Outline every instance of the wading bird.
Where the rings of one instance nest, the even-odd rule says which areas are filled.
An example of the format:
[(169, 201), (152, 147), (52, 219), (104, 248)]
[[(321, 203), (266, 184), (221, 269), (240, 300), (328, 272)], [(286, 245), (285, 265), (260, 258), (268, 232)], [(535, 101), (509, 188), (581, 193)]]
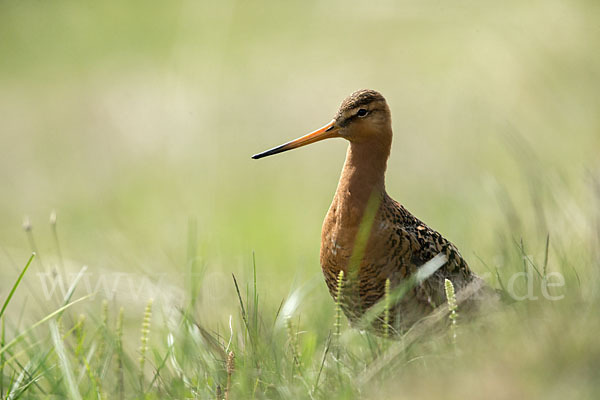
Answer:
[[(385, 98), (378, 92), (371, 90), (360, 90), (353, 93), (343, 101), (333, 120), (318, 130), (252, 157), (257, 159), (276, 154), (330, 138), (343, 138), (349, 141), (346, 158), (336, 192), (322, 227), (320, 262), (330, 294), (338, 301), (352, 325), (358, 325), (366, 311), (383, 298), (386, 292), (404, 285), (404, 292), (389, 305), (386, 324), (398, 332), (404, 331), (445, 301), (444, 282), (447, 277), (459, 291), (475, 281), (480, 282), (479, 278), (473, 274), (455, 246), (436, 231), (430, 228), (388, 195), (385, 189), (385, 173), (392, 142), (391, 113)], [(424, 280), (414, 279), (421, 267), (436, 257), (443, 260)], [(381, 333), (382, 318), (381, 314), (368, 324)]]

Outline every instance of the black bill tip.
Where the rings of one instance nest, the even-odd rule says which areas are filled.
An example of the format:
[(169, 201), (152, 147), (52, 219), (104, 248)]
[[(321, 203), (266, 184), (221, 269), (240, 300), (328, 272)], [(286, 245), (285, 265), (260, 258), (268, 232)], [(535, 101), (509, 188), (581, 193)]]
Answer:
[(252, 159), (258, 159), (283, 152), (287, 150), (287, 143), (282, 145), (281, 145), (261, 153), (256, 154), (252, 156)]

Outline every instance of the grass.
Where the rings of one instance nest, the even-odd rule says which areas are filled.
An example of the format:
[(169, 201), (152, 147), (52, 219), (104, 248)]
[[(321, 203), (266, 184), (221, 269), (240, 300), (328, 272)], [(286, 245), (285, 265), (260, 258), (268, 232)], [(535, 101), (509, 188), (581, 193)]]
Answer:
[[(598, 1), (457, 2), (447, 8), (436, 1), (367, 3), (175, 2), (160, 6), (110, 1), (98, 6), (62, 0), (50, 3), (2, 2), (0, 8), (0, 179), (0, 398), (246, 398), (476, 398), (596, 398), (600, 392), (599, 299), (600, 231), (598, 153), (600, 146)], [(491, 286), (517, 295), (518, 300), (472, 318), (457, 305), (455, 324), (428, 330), (414, 329), (397, 340), (387, 340), (350, 327), (324, 285), (318, 258), (320, 226), (337, 181), (346, 145), (332, 141), (256, 163), (249, 155), (314, 129), (330, 119), (340, 101), (353, 90), (367, 87), (383, 91), (391, 106), (395, 136), (387, 177), (388, 193), (454, 242), (472, 267)]]
[[(569, 397), (583, 398), (597, 394), (599, 389), (594, 376), (600, 351), (595, 335), (600, 323), (596, 313), (599, 297), (593, 277), (597, 275), (598, 237), (590, 237), (586, 249), (588, 264), (572, 265), (569, 260), (575, 258), (561, 237), (551, 240), (543, 236), (539, 253), (529, 253), (526, 239), (509, 241), (503, 249), (504, 265), (489, 276), (492, 283), (523, 296), (530, 289), (529, 298), (489, 310), (475, 318), (460, 318), (451, 282), (446, 282), (450, 324), (440, 328), (408, 331), (397, 340), (384, 339), (346, 326), (335, 301), (324, 300), (321, 307), (330, 309), (327, 313), (312, 313), (301, 305), (307, 300), (297, 291), (278, 303), (261, 304), (264, 288), (256, 277), (261, 265), (253, 258), (248, 266), (250, 281), (232, 280), (230, 294), (238, 299), (238, 311), (228, 326), (203, 324), (191, 299), (175, 312), (149, 300), (144, 310), (137, 315), (128, 313), (129, 324), (125, 323), (124, 303), (103, 301), (98, 306), (98, 319), (91, 304), (78, 316), (71, 306), (86, 299), (69, 302), (76, 289), (71, 287), (57, 309), (26, 329), (10, 326), (7, 333), (3, 317), (2, 350), (2, 395), (8, 398), (56, 397), (83, 398), (324, 398), (434, 397), (441, 394), (451, 398), (497, 390), (501, 399), (523, 394), (539, 397), (560, 393)], [(27, 289), (22, 286), (23, 276), (33, 261), (33, 254), (18, 277), (2, 309), (10, 309), (11, 296)], [(137, 325), (142, 325), (139, 352), (132, 345)], [(549, 278), (548, 270), (564, 278), (564, 286)], [(297, 302), (301, 308), (283, 315), (281, 310), (295, 310), (288, 302)], [(383, 310), (390, 300), (389, 288)], [(49, 335), (44, 333), (43, 324), (49, 327)], [(433, 376), (438, 382), (434, 385), (429, 384)], [(190, 241), (196, 234), (190, 230)]]

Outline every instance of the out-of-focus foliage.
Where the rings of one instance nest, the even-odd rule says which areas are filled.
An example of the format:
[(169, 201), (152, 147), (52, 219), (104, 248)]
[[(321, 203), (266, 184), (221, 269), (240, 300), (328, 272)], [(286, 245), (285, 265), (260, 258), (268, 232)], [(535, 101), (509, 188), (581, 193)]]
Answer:
[[(232, 341), (239, 358), (238, 398), (256, 382), (256, 359), (267, 365), (256, 387), (267, 397), (308, 394), (316, 376), (334, 318), (334, 306), (321, 279), (318, 258), (321, 223), (334, 191), (347, 144), (337, 139), (257, 162), (250, 155), (303, 134), (330, 120), (344, 96), (359, 88), (380, 90), (391, 106), (395, 136), (387, 177), (388, 193), (455, 243), (474, 269), (494, 285), (522, 267), (523, 253), (543, 266), (549, 234), (548, 271), (560, 271), (566, 278), (566, 301), (519, 304), (519, 311), (492, 317), (495, 333), (486, 332), (451, 368), (446, 346), (435, 339), (395, 359), (396, 385), (376, 384), (385, 393), (439, 397), (476, 388), (519, 398), (550, 393), (547, 385), (560, 383), (558, 393), (592, 393), (599, 380), (580, 372), (599, 369), (591, 335), (598, 318), (569, 318), (585, 310), (597, 310), (598, 201), (593, 189), (599, 180), (600, 118), (600, 4), (596, 1), (518, 1), (248, 2), (244, 1), (92, 2), (65, 0), (45, 2), (27, 0), (0, 2), (0, 298), (3, 302), (32, 248), (39, 253), (5, 312), (7, 340), (61, 306), (68, 287), (84, 264), (88, 266), (75, 291), (76, 297), (98, 291), (92, 303), (76, 306), (104, 336), (80, 343), (86, 351), (117, 351), (114, 326), (106, 333), (97, 312), (101, 298), (109, 298), (113, 317), (125, 305), (124, 351), (133, 361), (122, 367), (137, 379), (139, 328), (148, 298), (155, 297), (153, 318), (167, 321), (189, 304), (191, 318), (228, 343), (230, 314), (237, 335), (243, 332), (237, 295), (230, 279), (232, 271), (240, 280), (242, 298), (252, 281), (252, 252), (256, 260), (262, 319), (271, 323), (283, 298), (295, 292), (292, 328), (308, 333), (295, 339), (303, 364), (282, 382), (270, 378), (289, 341), (283, 334), (252, 354), (238, 336)], [(5, 389), (31, 361), (48, 373), (30, 391), (57, 390), (60, 362), (43, 354), (55, 345), (43, 328), (5, 366)], [(355, 379), (361, 368), (371, 369), (368, 343), (354, 335), (349, 341), (343, 381), (358, 385), (339, 395), (372, 394)], [(148, 357), (166, 353), (168, 332), (192, 340), (198, 332), (179, 332), (181, 326), (150, 330)], [(97, 386), (94, 363), (78, 380), (79, 389)], [(87, 368), (70, 344), (63, 349), (76, 373)], [(64, 289), (48, 296), (54, 270), (66, 275)], [(214, 368), (213, 360), (188, 363), (187, 373)], [(179, 395), (180, 380), (154, 383)], [(78, 322), (76, 313), (57, 328), (64, 334)], [(184, 353), (196, 347), (176, 342), (175, 350)], [(28, 233), (20, 228), (25, 215), (33, 226)], [(59, 215), (55, 226), (47, 222), (52, 209)], [(291, 367), (298, 360), (290, 359), (278, 366)], [(564, 376), (560, 366), (573, 368)], [(480, 337), (476, 330), (465, 337)]]

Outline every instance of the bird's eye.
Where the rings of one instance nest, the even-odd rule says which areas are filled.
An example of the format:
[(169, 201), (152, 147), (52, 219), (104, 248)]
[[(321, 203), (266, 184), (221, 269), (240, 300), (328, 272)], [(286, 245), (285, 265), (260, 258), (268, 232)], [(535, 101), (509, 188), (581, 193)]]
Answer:
[(361, 109), (363, 108), (359, 109), (356, 115), (359, 117), (365, 117), (368, 113), (369, 112), (365, 109)]

